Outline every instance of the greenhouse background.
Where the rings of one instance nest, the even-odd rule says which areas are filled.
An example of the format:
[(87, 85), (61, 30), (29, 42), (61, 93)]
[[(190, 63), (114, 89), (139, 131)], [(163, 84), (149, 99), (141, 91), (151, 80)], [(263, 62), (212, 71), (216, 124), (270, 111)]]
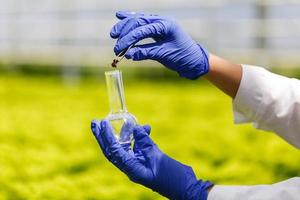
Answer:
[[(210, 51), (235, 63), (246, 63), (265, 67), (274, 72), (300, 79), (300, 1), (296, 0), (154, 0), (150, 1), (136, 0), (0, 0), (0, 200), (54, 199), (95, 200), (161, 200), (165, 198), (142, 186), (132, 182), (104, 157), (90, 129), (92, 119), (100, 120), (106, 117), (110, 110), (108, 100), (104, 72), (112, 69), (109, 65), (115, 56), (113, 52), (115, 41), (109, 37), (110, 28), (118, 21), (115, 17), (115, 11), (122, 10), (151, 13), (174, 17), (194, 39), (202, 44)], [(220, 185), (246, 185), (271, 184), (300, 176), (300, 151), (281, 139), (276, 134), (257, 130), (250, 124), (238, 125), (233, 124), (232, 100), (203, 78), (192, 81), (183, 78), (154, 61), (135, 62), (125, 59), (118, 65), (123, 74), (127, 110), (137, 117), (139, 124), (151, 124), (152, 130), (150, 136), (164, 153), (181, 162), (192, 167), (199, 179), (208, 180)]]
[(179, 0), (149, 1), (116, 1), (88, 0), (84, 1), (76, 0), (71, 1), (63, 0), (45, 0), (41, 1), (27, 0), (23, 1), (13, 0), (0, 0), (0, 61), (6, 63), (35, 63), (45, 62), (52, 65), (81, 65), (104, 66), (111, 58), (114, 41), (109, 36), (109, 30), (116, 21), (114, 14), (117, 10), (130, 10), (174, 17), (195, 40), (202, 43), (213, 52), (241, 62), (249, 62), (271, 66), (275, 65), (294, 66), (300, 62), (299, 52), (300, 46), (300, 1), (270, 0), (249, 0), (245, 1), (229, 0), (222, 0), (200, 1), (194, 0), (186, 2)]

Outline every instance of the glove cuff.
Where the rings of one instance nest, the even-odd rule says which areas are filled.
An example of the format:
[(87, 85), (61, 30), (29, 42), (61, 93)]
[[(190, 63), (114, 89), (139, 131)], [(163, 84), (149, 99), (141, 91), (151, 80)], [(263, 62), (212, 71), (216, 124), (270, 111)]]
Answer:
[(185, 169), (186, 171), (186, 188), (185, 188), (183, 196), (181, 196), (180, 200), (207, 200), (208, 194), (207, 189), (213, 186), (213, 183), (212, 183), (208, 181), (197, 180), (196, 177), (196, 176), (192, 168), (188, 166), (187, 165)]
[(183, 198), (185, 200), (207, 200), (208, 194), (208, 188), (212, 187), (213, 185), (214, 184), (208, 181), (203, 182), (202, 180), (195, 180), (193, 184), (190, 185), (187, 189)]
[(197, 68), (197, 71), (191, 79), (194, 80), (208, 73), (209, 71), (210, 66), (209, 63), (209, 52), (204, 48), (203, 48), (201, 44), (197, 44), (197, 46), (198, 46), (200, 50), (203, 55), (203, 57), (195, 68), (196, 70)]
[(208, 192), (207, 190), (214, 185), (214, 184), (208, 181), (202, 182), (202, 180), (198, 180), (196, 186), (195, 185), (196, 190), (195, 194), (196, 194), (193, 199), (194, 200), (207, 200), (208, 196)]

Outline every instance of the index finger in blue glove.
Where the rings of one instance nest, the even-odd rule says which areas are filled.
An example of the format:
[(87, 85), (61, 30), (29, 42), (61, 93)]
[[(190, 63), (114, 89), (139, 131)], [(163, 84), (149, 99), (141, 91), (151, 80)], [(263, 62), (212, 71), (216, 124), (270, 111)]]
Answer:
[(134, 44), (146, 38), (153, 37), (159, 37), (163, 35), (165, 30), (165, 26), (161, 23), (152, 23), (144, 26), (139, 27), (135, 29), (130, 32), (125, 36), (117, 41), (117, 42), (114, 49), (115, 53), (118, 54), (122, 51), (127, 48), (132, 44)]
[(141, 127), (141, 126), (138, 125), (134, 127), (133, 132), (134, 137), (135, 141), (134, 148), (136, 150), (141, 150), (143, 152), (152, 147), (155, 145), (151, 138), (149, 137), (148, 130), (150, 134), (150, 126), (149, 126), (146, 128)]
[(147, 124), (143, 126), (144, 129), (149, 136), (151, 131), (151, 126)]
[(151, 23), (152, 21), (152, 19), (144, 17), (134, 17), (130, 18), (125, 18), (129, 20), (127, 22), (124, 26), (120, 33), (119, 38), (120, 39), (126, 35), (131, 31), (137, 28)]
[(159, 51), (160, 47), (161, 47), (160, 42), (156, 42), (158, 43), (152, 43), (140, 45), (136, 45), (130, 49), (128, 51), (125, 55), (125, 56), (127, 59), (131, 59), (135, 61), (139, 61), (148, 59), (152, 59), (156, 56), (158, 51)]
[(155, 15), (154, 15), (135, 14), (131, 15), (130, 15), (119, 22), (111, 29), (111, 34), (112, 38), (116, 38), (118, 37), (119, 39), (126, 35), (131, 31), (138, 27), (155, 22), (156, 22), (162, 19), (162, 17)]
[[(138, 142), (136, 141), (133, 148), (134, 154), (135, 152), (136, 157), (141, 158), (144, 163), (144, 156), (142, 156), (142, 152), (139, 146), (140, 146)], [(143, 127), (144, 131), (148, 134), (146, 135), (150, 135), (151, 129), (150, 125), (144, 125)], [(138, 136), (135, 136), (135, 138), (138, 138)]]
[(119, 39), (128, 34), (130, 31), (135, 29), (136, 28), (150, 23), (150, 21), (145, 18), (141, 17), (129, 17), (120, 21), (116, 24), (115, 24), (111, 30), (110, 34), (112, 38), (119, 38)]
[(107, 144), (109, 153), (112, 154), (109, 156), (109, 160), (116, 166), (120, 169), (122, 170), (126, 167), (128, 167), (127, 164), (131, 162), (129, 162), (127, 161), (134, 159), (132, 155), (125, 151), (118, 141), (117, 140), (113, 133), (113, 130), (111, 126), (107, 120), (103, 120), (102, 122), (101, 120), (101, 127), (103, 130), (103, 134), (101, 134), (103, 138), (103, 139)]
[(143, 16), (145, 14), (141, 13), (137, 13), (133, 11), (117, 11), (116, 13), (116, 17), (121, 20), (129, 17), (139, 16)]
[(110, 36), (115, 39), (118, 38), (124, 26), (126, 25), (130, 18), (126, 18), (120, 21), (112, 27), (112, 28), (110, 32)]
[(123, 125), (121, 129), (120, 138), (121, 138), (125, 141), (129, 141), (131, 138), (130, 139), (131, 135), (132, 131), (133, 131), (134, 123), (131, 121), (126, 121)]
[(109, 154), (107, 150), (107, 145), (104, 140), (103, 140), (101, 136), (102, 132), (101, 128), (100, 121), (96, 120), (93, 120), (91, 123), (91, 129), (100, 147), (102, 151), (106, 158)]
[(123, 11), (119, 11), (116, 13), (116, 17), (121, 20), (117, 24), (113, 26), (110, 32), (110, 36), (115, 39), (119, 37), (120, 33), (123, 28), (127, 23), (129, 19), (135, 17), (135, 16), (139, 16), (142, 15), (134, 12)]

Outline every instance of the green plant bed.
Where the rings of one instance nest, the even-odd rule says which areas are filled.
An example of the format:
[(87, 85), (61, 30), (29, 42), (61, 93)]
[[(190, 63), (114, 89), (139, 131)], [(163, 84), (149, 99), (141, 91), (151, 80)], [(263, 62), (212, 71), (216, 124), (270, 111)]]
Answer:
[[(97, 199), (102, 200), (165, 199), (143, 187), (130, 182), (128, 178), (105, 159), (90, 130), (90, 120), (95, 119), (103, 119), (109, 111), (104, 80), (100, 78), (86, 78), (75, 85), (65, 84), (60, 77), (36, 76), (27, 76), (20, 74), (1, 74), (0, 80), (0, 199)], [(191, 165), (199, 178), (211, 180), (218, 184), (254, 184), (271, 183), (295, 176), (300, 176), (300, 152), (283, 141), (274, 134), (255, 130), (251, 125), (234, 126), (231, 108), (231, 100), (212, 86), (204, 81), (183, 81), (176, 76), (172, 81), (162, 81), (155, 76), (150, 79), (136, 79), (127, 75), (125, 70), (125, 90), (127, 106), (130, 111), (135, 114), (141, 124), (149, 123), (152, 127), (151, 136), (164, 152), (186, 164)]]

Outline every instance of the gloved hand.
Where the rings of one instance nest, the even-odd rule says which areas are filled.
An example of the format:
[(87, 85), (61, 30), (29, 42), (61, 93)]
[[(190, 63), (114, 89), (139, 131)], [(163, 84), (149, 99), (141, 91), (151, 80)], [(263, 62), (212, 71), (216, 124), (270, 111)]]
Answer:
[(120, 11), (116, 13), (117, 18), (121, 20), (113, 27), (110, 34), (112, 38), (118, 38), (114, 50), (117, 55), (132, 44), (134, 44), (146, 38), (152, 38), (156, 41), (150, 44), (138, 45), (132, 48), (126, 53), (125, 57), (129, 59), (138, 60), (152, 59), (158, 61), (166, 67), (173, 70), (177, 71), (179, 75), (190, 79), (195, 79), (202, 75), (206, 74), (209, 70), (209, 53), (199, 44), (198, 44), (172, 19), (155, 15), (137, 14), (139, 13)]
[(133, 150), (129, 148), (123, 148), (117, 141), (112, 132), (112, 128), (108, 121), (105, 120), (101, 121), (93, 121), (91, 124), (91, 128), (106, 158), (129, 177), (133, 181), (149, 188), (172, 200), (207, 200), (207, 189), (211, 187), (213, 183), (207, 182), (202, 182), (201, 180), (197, 180), (195, 175), (191, 167), (182, 164), (164, 154), (151, 139), (149, 136), (150, 130), (150, 126), (135, 126), (133, 132), (135, 140)]

